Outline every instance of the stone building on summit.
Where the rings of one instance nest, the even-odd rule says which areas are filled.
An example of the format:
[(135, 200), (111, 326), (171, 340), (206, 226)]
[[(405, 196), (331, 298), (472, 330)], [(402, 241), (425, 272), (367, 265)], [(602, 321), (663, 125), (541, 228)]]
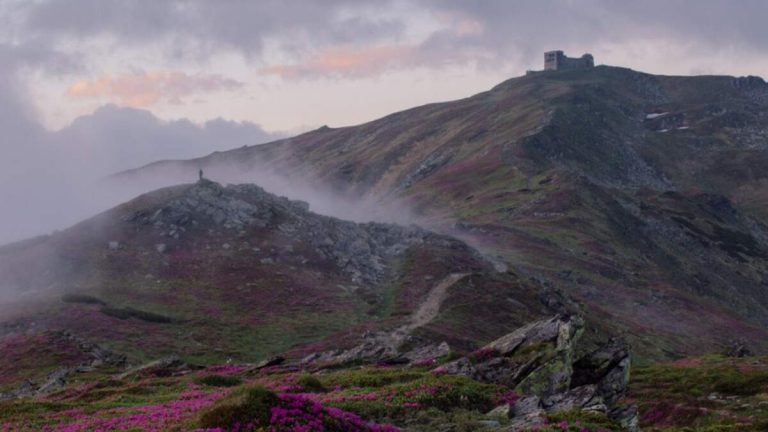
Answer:
[(555, 51), (549, 51), (544, 54), (545, 61), (544, 66), (545, 71), (563, 70), (580, 69), (585, 69), (594, 67), (594, 59), (592, 55), (587, 53), (578, 58), (573, 58), (567, 57), (560, 49)]

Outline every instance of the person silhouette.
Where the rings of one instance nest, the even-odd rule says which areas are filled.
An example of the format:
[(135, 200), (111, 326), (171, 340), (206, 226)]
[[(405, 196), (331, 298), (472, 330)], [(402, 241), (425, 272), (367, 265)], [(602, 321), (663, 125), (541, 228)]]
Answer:
[(204, 174), (202, 169), (200, 169), (199, 172), (199, 180), (203, 180), (203, 174)]

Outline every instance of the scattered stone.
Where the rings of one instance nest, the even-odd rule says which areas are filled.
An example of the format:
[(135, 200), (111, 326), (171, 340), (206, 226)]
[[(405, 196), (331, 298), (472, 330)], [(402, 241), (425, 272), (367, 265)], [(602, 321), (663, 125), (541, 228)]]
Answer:
[(478, 422), (477, 420), (477, 425), (482, 428), (500, 428), (501, 426), (500, 422), (497, 420), (479, 420)]
[(462, 375), (471, 377), (475, 376), (476, 372), (475, 368), (470, 361), (470, 360), (465, 357), (463, 357), (454, 361), (441, 366), (433, 370), (433, 372), (438, 373), (443, 373), (457, 375)]
[(253, 367), (254, 370), (258, 370), (263, 369), (268, 367), (280, 365), (284, 363), (286, 359), (281, 356), (275, 356), (264, 360), (260, 362)]
[(729, 357), (741, 358), (746, 357), (754, 355), (748, 346), (746, 341), (742, 339), (739, 339), (732, 342), (729, 348), (725, 351), (725, 355)]
[(439, 344), (430, 344), (415, 348), (401, 356), (409, 360), (409, 362), (416, 362), (441, 358), (450, 354), (451, 350), (446, 341)]
[(608, 416), (619, 424), (626, 432), (640, 432), (638, 407), (635, 405), (627, 405), (625, 406), (618, 406), (609, 411)]
[(591, 384), (596, 385), (599, 395), (603, 397), (608, 405), (613, 405), (626, 394), (629, 382), (630, 364), (629, 348), (623, 340), (617, 339), (611, 339), (608, 343), (581, 358), (574, 363), (573, 370), (572, 386), (576, 387)]
[(266, 227), (274, 224), (279, 235), (287, 237), (290, 243), (305, 242), (323, 258), (331, 260), (357, 283), (372, 285), (387, 279), (393, 270), (388, 264), (412, 246), (426, 243), (465, 249), (482, 260), (478, 253), (458, 240), (426, 231), (414, 226), (408, 227), (375, 223), (359, 224), (334, 218), (310, 214), (307, 203), (276, 196), (253, 184), (230, 185), (224, 186), (205, 179), (187, 189), (180, 195), (161, 208), (150, 212), (138, 212), (125, 219), (134, 223), (153, 226), (158, 234), (162, 233), (173, 238), (202, 222), (206, 222), (216, 227), (205, 227), (210, 236), (214, 236), (225, 230), (244, 236), (253, 230)]
[(158, 377), (178, 376), (185, 375), (199, 368), (190, 365), (182, 361), (178, 356), (172, 355), (145, 364), (128, 370), (116, 376), (117, 379), (124, 379), (133, 376), (146, 376), (150, 375)]
[(109, 251), (110, 250), (118, 250), (120, 247), (120, 243), (117, 241), (110, 241), (108, 244)]
[(544, 426), (547, 422), (545, 412), (542, 407), (540, 398), (536, 396), (529, 396), (518, 399), (510, 411), (510, 422), (507, 430), (512, 431), (527, 430)]
[(156, 244), (155, 247), (156, 251), (161, 254), (166, 252), (167, 247), (166, 244), (162, 244), (162, 243), (160, 244)]
[(612, 339), (594, 351), (578, 359), (574, 358), (575, 346), (583, 330), (583, 321), (579, 316), (560, 315), (531, 323), (492, 342), (474, 353), (470, 358), (464, 357), (437, 368), (434, 372), (468, 376), (479, 381), (508, 386), (523, 395), (509, 411), (510, 423), (509, 430), (522, 430), (539, 427), (545, 423), (547, 412), (579, 410), (603, 413), (630, 431), (637, 431), (637, 407), (618, 405), (628, 390), (630, 359), (629, 348), (625, 342), (619, 339)]
[(510, 411), (511, 407), (508, 403), (497, 407), (485, 414), (487, 417), (502, 418), (506, 418), (510, 417)]

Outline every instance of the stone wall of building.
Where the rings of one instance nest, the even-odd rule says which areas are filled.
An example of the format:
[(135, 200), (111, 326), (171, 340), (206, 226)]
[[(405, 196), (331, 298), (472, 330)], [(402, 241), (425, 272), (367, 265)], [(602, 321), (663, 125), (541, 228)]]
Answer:
[(545, 61), (544, 70), (558, 70), (581, 69), (585, 69), (594, 67), (594, 57), (590, 54), (585, 54), (578, 58), (571, 58), (566, 56), (563, 51), (553, 51), (545, 52)]

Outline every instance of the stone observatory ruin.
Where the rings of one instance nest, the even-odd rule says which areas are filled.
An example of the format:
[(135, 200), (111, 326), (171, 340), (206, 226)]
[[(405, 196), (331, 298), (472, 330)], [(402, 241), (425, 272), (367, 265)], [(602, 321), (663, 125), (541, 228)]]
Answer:
[(567, 57), (562, 50), (556, 50), (554, 51), (549, 51), (544, 53), (544, 70), (547, 71), (566, 70), (579, 69), (586, 69), (594, 67), (594, 59), (591, 54), (587, 53), (578, 58)]

